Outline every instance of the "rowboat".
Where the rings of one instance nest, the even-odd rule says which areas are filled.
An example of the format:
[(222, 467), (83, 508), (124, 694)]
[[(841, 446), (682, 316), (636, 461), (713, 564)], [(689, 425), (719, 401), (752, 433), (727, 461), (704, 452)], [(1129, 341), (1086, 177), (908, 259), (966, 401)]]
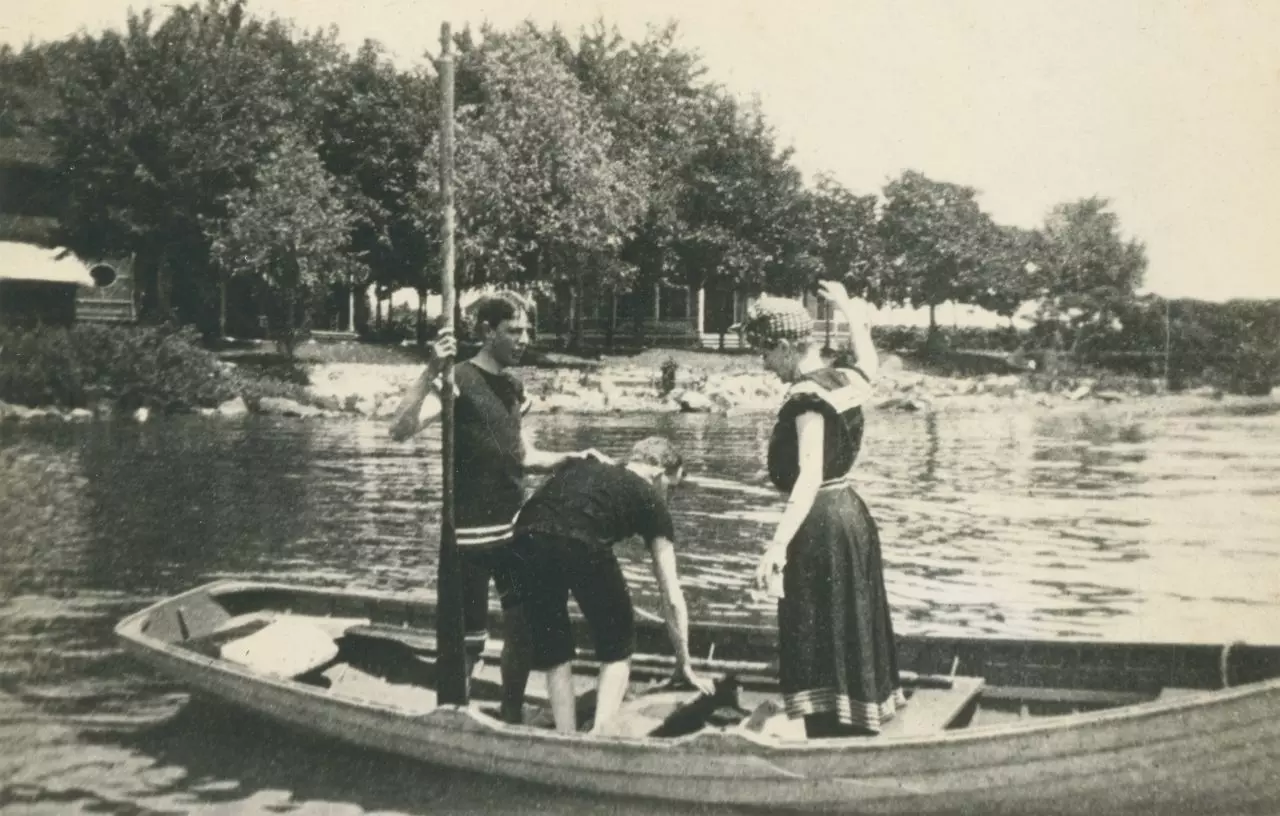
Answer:
[[(529, 693), (525, 725), (506, 725), (495, 716), (499, 689), (492, 651), (473, 677), (467, 706), (437, 704), (435, 689), (435, 601), (269, 583), (221, 581), (193, 589), (131, 614), (115, 630), (127, 650), (168, 677), (230, 703), (324, 735), (431, 763), (605, 794), (660, 800), (868, 814), (1033, 813), (1063, 814), (1276, 812), (1280, 796), (1280, 646), (1243, 644), (1152, 644), (918, 636), (899, 637), (899, 652), (909, 703), (879, 736), (811, 741), (780, 709), (773, 660), (776, 632), (768, 627), (699, 623), (689, 634), (699, 670), (718, 680), (714, 698), (669, 685), (673, 664), (662, 624), (640, 620), (632, 687), (614, 734), (559, 734), (552, 729), (544, 695)], [(597, 664), (584, 652), (575, 666), (588, 690)], [(592, 694), (584, 690), (579, 699), (582, 720), (590, 719)], [(496, 610), (491, 631), (501, 631)]]

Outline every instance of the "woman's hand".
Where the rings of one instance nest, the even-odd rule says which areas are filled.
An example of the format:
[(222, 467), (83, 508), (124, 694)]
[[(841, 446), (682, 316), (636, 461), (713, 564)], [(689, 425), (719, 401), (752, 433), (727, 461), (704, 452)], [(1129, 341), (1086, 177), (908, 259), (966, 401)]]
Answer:
[(869, 325), (870, 319), (870, 305), (862, 298), (851, 298), (842, 284), (836, 281), (820, 281), (820, 294), (838, 308), (843, 313), (850, 324), (860, 326)]
[(775, 544), (770, 546), (762, 555), (758, 564), (754, 578), (754, 584), (756, 589), (762, 592), (768, 592), (782, 580), (782, 574), (786, 561), (786, 549)]
[(837, 307), (843, 310), (850, 304), (850, 298), (844, 285), (838, 281), (824, 280), (819, 282), (820, 295)]

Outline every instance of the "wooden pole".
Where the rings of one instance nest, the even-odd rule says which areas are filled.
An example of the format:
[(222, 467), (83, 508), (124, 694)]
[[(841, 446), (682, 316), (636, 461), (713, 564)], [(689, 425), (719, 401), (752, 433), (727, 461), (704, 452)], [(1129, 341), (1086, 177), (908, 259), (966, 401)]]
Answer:
[[(441, 389), (442, 469), (442, 502), (438, 573), (437, 626), (438, 660), (438, 699), (441, 704), (467, 705), (469, 693), (464, 637), (463, 596), (454, 517), (454, 371), (451, 359), (443, 368)], [(455, 219), (453, 168), (454, 152), (453, 108), (454, 104), (454, 66), (449, 23), (441, 26), (441, 56), (438, 63), (441, 96), (440, 129), (440, 182), (442, 217), (442, 258), (441, 281), (442, 305), (442, 331), (453, 333), (456, 296), (454, 285), (455, 257), (454, 235)]]

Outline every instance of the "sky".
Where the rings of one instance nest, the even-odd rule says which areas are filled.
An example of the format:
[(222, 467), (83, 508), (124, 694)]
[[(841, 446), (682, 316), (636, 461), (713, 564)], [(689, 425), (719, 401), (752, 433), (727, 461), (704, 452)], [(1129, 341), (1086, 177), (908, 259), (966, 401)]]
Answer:
[[(1280, 0), (689, 0), (362, 0), (248, 0), (251, 13), (289, 18), (305, 29), (333, 25), (353, 48), (366, 38), (378, 39), (406, 68), (438, 50), (440, 24), (509, 27), (525, 19), (574, 31), (601, 18), (635, 39), (652, 23), (679, 22), (682, 46), (701, 54), (711, 79), (743, 98), (758, 98), (767, 117), (808, 178), (825, 171), (857, 193), (874, 193), (907, 168), (980, 190), (980, 203), (999, 223), (1036, 227), (1055, 204), (1095, 195), (1110, 199), (1126, 237), (1144, 242), (1150, 263), (1144, 289), (1168, 296), (1221, 300), (1239, 297), (1280, 297), (1280, 119)], [(144, 9), (146, 0), (3, 0), (0, 41), (15, 45), (123, 26), (129, 8)]]

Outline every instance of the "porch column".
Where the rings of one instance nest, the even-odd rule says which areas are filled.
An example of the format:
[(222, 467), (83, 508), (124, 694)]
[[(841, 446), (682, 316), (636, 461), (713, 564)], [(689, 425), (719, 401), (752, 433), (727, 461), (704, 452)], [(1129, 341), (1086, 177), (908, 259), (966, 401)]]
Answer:
[(701, 338), (705, 325), (705, 286), (696, 289), (695, 330), (700, 345), (701, 343)]
[(660, 318), (660, 309), (661, 287), (661, 283), (654, 283), (654, 294), (652, 318), (656, 323)]

